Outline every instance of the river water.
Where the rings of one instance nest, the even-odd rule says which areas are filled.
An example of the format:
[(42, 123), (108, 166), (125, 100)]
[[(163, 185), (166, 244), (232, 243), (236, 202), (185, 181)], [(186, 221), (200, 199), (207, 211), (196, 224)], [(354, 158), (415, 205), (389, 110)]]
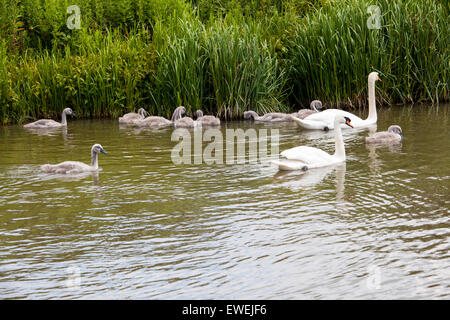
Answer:
[[(120, 127), (115, 120), (94, 121), (70, 119), (67, 130), (32, 132), (17, 126), (0, 128), (0, 298), (53, 299), (393, 299), (450, 298), (450, 146), (449, 106), (396, 106), (378, 111), (378, 127), (344, 130), (347, 158), (345, 165), (302, 172), (279, 173), (269, 162), (278, 155), (270, 153), (271, 147), (278, 147), (280, 151), (299, 145), (310, 145), (334, 152), (334, 132), (305, 131), (295, 125), (262, 125), (244, 121), (224, 123), (220, 129), (255, 129), (258, 134), (265, 130), (275, 138), (266, 155), (262, 155), (256, 163), (173, 164), (171, 153), (177, 142), (170, 140), (173, 129), (147, 130)], [(101, 170), (96, 174), (69, 176), (40, 173), (40, 165), (68, 160), (90, 161), (90, 146), (100, 142), (108, 153), (99, 158)], [(394, 146), (366, 146), (364, 139), (372, 130), (386, 130), (391, 123), (401, 125), (404, 136), (403, 144)], [(258, 141), (264, 141), (265, 137), (258, 135)]]

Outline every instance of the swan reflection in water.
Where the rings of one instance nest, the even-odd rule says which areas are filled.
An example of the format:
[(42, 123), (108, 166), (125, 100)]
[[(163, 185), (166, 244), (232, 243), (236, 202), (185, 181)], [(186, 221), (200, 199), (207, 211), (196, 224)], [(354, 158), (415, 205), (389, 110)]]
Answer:
[(76, 174), (69, 175), (65, 174), (50, 174), (42, 173), (40, 179), (41, 180), (59, 180), (65, 182), (74, 182), (83, 180), (89, 177), (91, 177), (93, 182), (94, 187), (99, 185), (99, 172), (97, 171), (92, 171), (90, 172), (83, 172)]
[(278, 171), (273, 178), (273, 182), (280, 186), (288, 188), (295, 192), (304, 191), (309, 188), (314, 187), (323, 182), (323, 180), (335, 172), (335, 182), (336, 204), (336, 209), (338, 214), (349, 212), (354, 205), (350, 202), (345, 200), (345, 185), (346, 163), (340, 163), (338, 164), (319, 168), (311, 169), (305, 172), (301, 171)]
[(392, 144), (366, 144), (366, 148), (368, 151), (368, 160), (369, 158), (368, 164), (371, 174), (378, 174), (382, 171), (383, 161), (377, 152), (377, 150), (383, 152), (388, 149), (390, 153), (401, 153), (402, 149), (402, 142)]
[(173, 130), (173, 126), (159, 127), (133, 127), (128, 125), (120, 124), (119, 125), (119, 129), (122, 130), (126, 131), (127, 136), (128, 135), (139, 135), (145, 133), (160, 133), (166, 131)]
[(56, 136), (60, 134), (62, 134), (63, 139), (66, 140), (68, 139), (67, 129), (66, 125), (61, 127), (54, 127), (35, 129), (37, 128), (26, 128), (27, 131), (31, 133), (35, 134), (39, 136)]

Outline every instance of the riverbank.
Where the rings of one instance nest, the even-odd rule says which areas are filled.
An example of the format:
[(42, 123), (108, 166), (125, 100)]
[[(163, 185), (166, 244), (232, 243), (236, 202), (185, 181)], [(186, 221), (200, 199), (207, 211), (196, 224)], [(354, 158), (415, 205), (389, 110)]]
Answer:
[[(115, 117), (143, 106), (152, 114), (168, 117), (177, 106), (184, 105), (189, 112), (199, 108), (225, 119), (237, 118), (248, 108), (259, 112), (296, 110), (308, 106), (311, 100), (320, 99), (328, 106), (359, 108), (367, 102), (367, 74), (375, 70), (380, 72), (384, 82), (376, 88), (378, 105), (425, 102), (439, 103), (448, 100), (449, 79), (448, 22), (448, 4), (429, 0), (390, 1), (382, 0), (373, 2), (352, 0), (334, 1), (255, 1), (250, 5), (243, 1), (219, 1), (214, 4), (203, 1), (112, 1), (101, 5), (92, 0), (79, 1), (80, 15), (80, 28), (69, 29), (68, 24), (77, 22), (67, 12), (67, 1), (53, 1), (44, 6), (36, 0), (20, 6), (9, 0), (2, 0), (1, 21), (5, 21), (0, 32), (0, 124), (20, 123), (43, 117), (59, 118), (62, 109), (69, 106), (82, 118)], [(368, 12), (368, 5), (378, 5), (379, 11)]]

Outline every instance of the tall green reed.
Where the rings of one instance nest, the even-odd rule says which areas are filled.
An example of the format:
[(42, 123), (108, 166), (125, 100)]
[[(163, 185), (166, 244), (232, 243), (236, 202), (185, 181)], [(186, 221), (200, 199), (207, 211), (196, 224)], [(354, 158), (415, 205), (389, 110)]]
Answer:
[(0, 77), (4, 78), (3, 73), (7, 72), (9, 91), (1, 90), (0, 100), (7, 100), (9, 107), (3, 115), (3, 122), (22, 122), (28, 117), (36, 118), (46, 116), (57, 118), (64, 107), (70, 107), (82, 117), (115, 117), (123, 113), (147, 104), (149, 97), (145, 95), (145, 83), (151, 78), (155, 68), (155, 52), (148, 40), (148, 30), (143, 29), (134, 31), (127, 38), (117, 31), (111, 31), (105, 35), (99, 30), (91, 34), (86, 32), (80, 35), (79, 41), (84, 45), (77, 47), (77, 55), (72, 54), (70, 47), (66, 47), (64, 52), (45, 51), (37, 56), (32, 52), (16, 57), (14, 61), (0, 60), (2, 67)]
[(246, 25), (240, 26), (226, 26), (218, 23), (209, 29), (206, 39), (206, 49), (209, 60), (209, 70), (212, 80), (213, 95), (217, 109), (216, 112), (219, 116), (230, 119), (241, 115), (245, 110), (254, 109), (259, 112), (265, 112), (284, 109), (283, 101), (285, 94), (284, 89), (285, 77), (284, 71), (279, 69), (278, 62), (268, 45), (257, 33), (252, 33)]
[[(318, 98), (333, 104), (358, 105), (366, 104), (367, 75), (372, 71), (379, 71), (385, 80), (378, 91), (378, 99), (387, 103), (396, 102), (438, 101), (447, 97), (448, 85), (448, 29), (447, 20), (440, 4), (433, 1), (392, 1), (382, 0), (373, 2), (348, 0), (342, 2), (339, 7), (325, 7), (305, 16), (301, 21), (290, 45), (290, 74), (289, 79), (294, 89), (290, 99), (296, 103), (306, 105), (310, 100)], [(368, 14), (367, 9), (370, 4), (379, 5), (381, 12), (381, 29), (368, 29), (367, 24)]]
[[(156, 41), (163, 47), (158, 50), (159, 54), (158, 69), (155, 75), (155, 103), (161, 107), (161, 112), (170, 112), (179, 105), (183, 105), (190, 111), (201, 108), (225, 118), (235, 118), (250, 108), (263, 112), (283, 109), (285, 74), (278, 66), (278, 62), (272, 50), (264, 40), (258, 34), (260, 28), (250, 28), (246, 23), (239, 26), (229, 25), (219, 22), (206, 27), (195, 19), (189, 21), (185, 19), (174, 22), (178, 25), (171, 29), (172, 34), (177, 29), (178, 37), (170, 38), (167, 43)], [(155, 38), (159, 37), (159, 27), (155, 31)]]

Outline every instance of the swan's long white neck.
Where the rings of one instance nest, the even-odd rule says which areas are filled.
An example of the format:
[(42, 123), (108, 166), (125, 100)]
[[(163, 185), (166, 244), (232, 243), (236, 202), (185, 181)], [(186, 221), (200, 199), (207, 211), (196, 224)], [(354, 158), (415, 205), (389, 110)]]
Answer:
[(66, 111), (64, 110), (62, 113), (62, 117), (61, 124), (63, 125), (67, 125), (66, 115)]
[(368, 89), (369, 109), (369, 114), (367, 119), (366, 120), (367, 122), (376, 123), (377, 121), (376, 103), (375, 94), (375, 80), (369, 79), (368, 82)]
[(95, 171), (96, 170), (98, 169), (98, 153), (93, 150), (91, 152), (91, 165)]
[(342, 134), (341, 125), (341, 124), (338, 119), (335, 119), (334, 123), (335, 139), (335, 152), (334, 156), (338, 157), (341, 160), (345, 160), (346, 156), (344, 143)]

